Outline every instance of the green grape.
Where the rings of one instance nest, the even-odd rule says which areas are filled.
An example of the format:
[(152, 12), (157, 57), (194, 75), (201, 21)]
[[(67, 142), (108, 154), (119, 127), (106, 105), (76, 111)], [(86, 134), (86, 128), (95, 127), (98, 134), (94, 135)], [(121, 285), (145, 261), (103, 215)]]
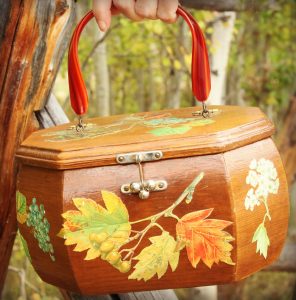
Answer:
[(126, 231), (116, 231), (113, 235), (112, 233), (112, 237), (115, 238), (126, 238), (127, 234), (126, 235)]
[(114, 245), (114, 243), (110, 241), (105, 241), (101, 244), (100, 249), (100, 251), (105, 253), (109, 253), (112, 249), (113, 251)]
[(121, 257), (121, 255), (116, 251), (111, 251), (106, 257), (107, 261), (111, 264), (114, 265), (118, 262)]
[(49, 234), (50, 225), (48, 221), (45, 217), (45, 211), (43, 203), (42, 205), (41, 203), (39, 207), (36, 203), (36, 198), (32, 198), (32, 203), (29, 207), (29, 212), (28, 217), (26, 222), (28, 226), (29, 227), (33, 227), (33, 234), (35, 238), (38, 242), (40, 249), (46, 253), (50, 253), (51, 260), (52, 259), (54, 259), (54, 254), (53, 256), (54, 250), (52, 245), (50, 242), (50, 238), (48, 232)]
[(108, 234), (106, 232), (102, 232), (100, 233), (95, 235), (94, 238), (96, 242), (100, 244), (105, 241), (108, 237)]
[(126, 273), (130, 271), (131, 267), (131, 262), (129, 261), (123, 261), (119, 266), (119, 271), (123, 273)]

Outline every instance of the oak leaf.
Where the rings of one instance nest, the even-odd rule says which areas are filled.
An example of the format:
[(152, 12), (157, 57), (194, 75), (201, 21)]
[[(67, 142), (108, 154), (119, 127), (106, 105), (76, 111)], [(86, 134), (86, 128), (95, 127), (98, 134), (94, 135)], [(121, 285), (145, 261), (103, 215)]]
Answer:
[(106, 191), (101, 192), (105, 207), (102, 206), (91, 199), (83, 198), (74, 198), (73, 202), (78, 210), (70, 210), (61, 215), (65, 220), (63, 225), (63, 229), (57, 235), (65, 239), (65, 245), (76, 245), (74, 251), (80, 252), (88, 250), (85, 260), (95, 259), (101, 255), (100, 248), (100, 243), (104, 241), (97, 242), (96, 237), (104, 236), (104, 240), (113, 243), (115, 249), (119, 249), (129, 238), (131, 231), (131, 226), (129, 222), (129, 215), (125, 205), (120, 198), (113, 193)]
[(183, 216), (177, 224), (176, 229), (178, 241), (185, 241), (188, 258), (194, 268), (196, 268), (201, 259), (210, 269), (214, 263), (218, 263), (221, 261), (232, 266), (234, 264), (231, 258), (231, 251), (234, 247), (229, 243), (235, 239), (227, 232), (222, 230), (232, 224), (232, 222), (216, 219), (205, 219), (212, 214), (213, 208), (204, 210), (192, 212)]
[(134, 268), (135, 269), (128, 279), (134, 279), (147, 281), (157, 274), (159, 279), (165, 274), (168, 268), (168, 264), (174, 272), (178, 266), (179, 260), (179, 254), (180, 252), (176, 250), (177, 243), (173, 237), (165, 230), (160, 236), (156, 236), (149, 238), (152, 244), (144, 248), (138, 256), (133, 259), (138, 260), (138, 261)]

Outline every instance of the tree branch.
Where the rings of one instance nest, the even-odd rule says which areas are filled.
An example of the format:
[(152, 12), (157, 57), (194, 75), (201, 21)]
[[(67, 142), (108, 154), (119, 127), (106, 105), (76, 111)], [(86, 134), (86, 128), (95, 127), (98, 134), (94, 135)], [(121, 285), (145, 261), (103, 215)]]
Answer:
[(203, 10), (220, 11), (233, 11), (256, 10), (260, 10), (274, 8), (277, 6), (276, 2), (273, 0), (260, 1), (256, 0), (222, 0), (224, 1), (218, 0), (181, 0), (180, 3), (186, 7), (191, 8)]

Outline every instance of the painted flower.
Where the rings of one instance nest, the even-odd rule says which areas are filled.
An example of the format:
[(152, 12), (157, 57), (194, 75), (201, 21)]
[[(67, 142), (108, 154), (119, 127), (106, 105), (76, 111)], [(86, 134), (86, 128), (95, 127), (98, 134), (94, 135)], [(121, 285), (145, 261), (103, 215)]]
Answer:
[(249, 190), (245, 199), (245, 207), (248, 211), (249, 208), (252, 212), (253, 211), (255, 206), (257, 205), (258, 207), (260, 204), (260, 202), (254, 192), (254, 190), (253, 188)]
[(262, 221), (257, 228), (254, 234), (252, 239), (252, 243), (256, 243), (256, 252), (263, 256), (266, 260), (268, 252), (268, 249), (270, 245), (270, 240), (268, 236), (267, 230), (265, 226), (265, 222), (268, 218), (271, 222), (271, 217), (270, 212), (268, 206), (268, 198), (269, 194), (277, 194), (279, 187), (279, 180), (277, 171), (272, 161), (262, 158), (257, 161), (256, 159), (252, 160), (249, 166), (250, 170), (246, 178), (246, 183), (251, 186), (246, 195), (244, 205), (245, 203), (245, 209), (253, 211), (255, 206), (258, 206), (262, 203), (264, 203), (266, 211)]
[(245, 199), (245, 208), (253, 211), (254, 207), (259, 205), (266, 200), (269, 194), (277, 194), (279, 187), (279, 181), (277, 171), (272, 161), (262, 158), (257, 161), (256, 159), (252, 160), (249, 166), (250, 170), (246, 178), (246, 183), (252, 187), (248, 192)]

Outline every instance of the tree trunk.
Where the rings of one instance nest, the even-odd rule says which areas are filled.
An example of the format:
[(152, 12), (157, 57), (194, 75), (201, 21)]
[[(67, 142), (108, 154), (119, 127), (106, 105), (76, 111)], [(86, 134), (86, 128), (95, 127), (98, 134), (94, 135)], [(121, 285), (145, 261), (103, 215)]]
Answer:
[(229, 55), (235, 20), (236, 13), (232, 12), (225, 13), (217, 13), (215, 17), (216, 20), (213, 25), (212, 44), (216, 46), (211, 56), (211, 64), (212, 74), (211, 72), (212, 89), (208, 100), (210, 104), (215, 105), (220, 105), (225, 103), (223, 98), (225, 93), (226, 81), (227, 70), (228, 62)]
[(234, 11), (253, 10), (255, 11), (260, 9), (263, 10), (270, 8), (277, 5), (276, 1), (272, 0), (265, 1), (251, 0), (222, 0), (224, 1), (218, 0), (181, 0), (180, 3), (185, 6), (192, 8), (204, 10), (225, 11)]
[[(181, 62), (179, 67), (176, 63), (182, 60), (180, 51), (173, 51), (175, 52), (173, 56), (172, 58), (171, 56), (171, 68), (169, 78), (167, 95), (168, 99), (168, 108), (179, 108), (181, 103), (181, 87), (182, 79), (184, 72), (181, 68)], [(178, 35), (177, 37), (178, 41), (178, 45), (185, 45), (186, 43), (186, 33), (188, 29), (186, 23), (182, 20), (178, 25)]]
[(291, 186), (296, 180), (296, 117), (295, 119), (296, 111), (296, 94), (291, 99), (290, 103), (285, 120), (284, 121), (284, 125), (281, 131), (281, 134), (279, 138), (279, 150), (285, 169), (287, 177), (288, 185)]
[[(102, 42), (96, 49), (94, 55), (94, 65), (95, 71), (94, 69), (95, 79), (95, 100), (97, 104), (97, 108), (98, 116), (106, 116), (110, 115), (110, 83), (109, 76), (108, 61), (106, 43)], [(96, 36), (98, 40), (102, 39), (105, 33), (100, 32), (96, 27), (97, 32)]]
[(10, 1), (0, 0), (0, 59), (1, 63), (0, 74), (0, 175), (0, 269), (0, 293), (2, 289), (17, 228), (15, 213), (15, 194), (16, 178), (18, 166), (15, 160), (15, 152), (20, 143), (29, 132), (28, 128), (33, 110), (41, 108), (47, 99), (60, 64), (61, 59), (68, 43), (70, 30), (72, 26), (73, 16), (72, 2), (68, 0), (53, 0), (49, 1), (33, 0), (29, 1), (19, 0)]

